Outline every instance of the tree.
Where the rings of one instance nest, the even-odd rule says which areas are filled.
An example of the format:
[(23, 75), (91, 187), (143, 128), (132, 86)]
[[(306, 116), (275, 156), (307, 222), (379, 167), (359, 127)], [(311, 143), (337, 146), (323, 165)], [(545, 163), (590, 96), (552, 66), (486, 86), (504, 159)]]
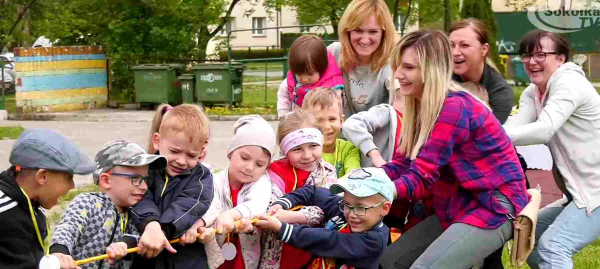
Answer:
[(410, 0), (386, 0), (386, 4), (388, 5), (394, 24), (397, 30), (403, 35), (405, 31), (407, 26), (414, 24), (417, 18), (417, 17), (413, 15), (417, 15), (413, 8), (412, 8), (416, 1)]
[(444, 10), (444, 31), (449, 33), (451, 25), (452, 21), (451, 16), (451, 9), (450, 0), (443, 0)]
[(413, 0), (416, 1), (414, 8), (418, 14), (418, 22), (420, 28), (426, 28), (444, 30), (450, 26), (452, 21), (460, 18), (459, 9), (459, 0)]
[(505, 6), (509, 7), (513, 7), (514, 11), (526, 11), (527, 9), (528, 8), (533, 5), (536, 4), (537, 0), (505, 0)]
[(5, 0), (0, 0), (0, 10), (3, 10), (0, 13), (0, 52), (3, 51), (7, 43), (15, 41), (15, 36), (14, 34), (20, 31), (14, 32), (20, 28), (18, 28), (19, 24), (23, 21), (29, 10), (38, 0), (17, 0), (13, 1)]
[(494, 62), (496, 66), (503, 75), (504, 73), (504, 66), (501, 62), (498, 52), (496, 41), (498, 36), (499, 30), (497, 25), (495, 16), (493, 12), (491, 4), (487, 1), (475, 0), (464, 0), (464, 1), (461, 13), (461, 17), (464, 19), (471, 18), (475, 18), (481, 20), (485, 25), (489, 35), (489, 45), (490, 51), (489, 53), (490, 57)]
[(38, 9), (35, 18), (31, 23), (32, 35), (44, 35), (52, 40), (59, 40), (55, 45), (101, 45), (110, 59), (113, 89), (129, 98), (133, 97), (133, 73), (130, 67), (142, 63), (171, 63), (183, 60), (205, 60), (207, 44), (224, 26), (234, 7), (241, 1), (255, 2), (258, 0), (54, 0), (52, 1), (40, 1), (45, 4), (44, 9)]

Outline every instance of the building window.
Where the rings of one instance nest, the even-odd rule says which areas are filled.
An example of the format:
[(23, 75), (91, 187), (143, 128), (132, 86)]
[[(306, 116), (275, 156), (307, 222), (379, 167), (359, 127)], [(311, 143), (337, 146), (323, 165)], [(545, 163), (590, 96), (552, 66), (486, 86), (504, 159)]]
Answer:
[[(235, 17), (230, 17), (223, 27), (220, 32), (220, 34), (225, 36), (229, 32), (233, 30), (236, 30)], [(235, 36), (235, 33), (234, 33), (229, 36)]]
[[(266, 18), (264, 17), (253, 17), (252, 20), (252, 27), (253, 29), (260, 28), (265, 28), (266, 26)], [(252, 30), (252, 34), (258, 36), (264, 36), (266, 35), (265, 30)]]

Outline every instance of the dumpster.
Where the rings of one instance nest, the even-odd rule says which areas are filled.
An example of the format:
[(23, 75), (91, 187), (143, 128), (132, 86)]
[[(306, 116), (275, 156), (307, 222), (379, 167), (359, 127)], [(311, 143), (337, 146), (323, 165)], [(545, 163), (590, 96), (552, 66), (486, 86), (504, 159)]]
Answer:
[(181, 86), (182, 102), (185, 103), (194, 104), (192, 103), (197, 103), (197, 101), (195, 93), (195, 75), (193, 74), (184, 74), (179, 77), (179, 79)]
[(196, 76), (195, 77), (196, 96), (198, 102), (204, 105), (223, 104), (232, 104), (235, 106), (239, 105), (243, 99), (243, 72), (246, 68), (246, 66), (237, 62), (231, 62), (231, 69), (227, 63), (209, 63), (196, 65), (192, 68)]
[(520, 57), (516, 57), (511, 60), (512, 69), (513, 67), (515, 85), (518, 86), (520, 82), (523, 86), (530, 83), (529, 77), (527, 76), (524, 65)]
[(173, 105), (177, 105), (182, 103), (182, 95), (178, 77), (183, 71), (185, 65), (179, 64), (146, 64), (142, 65), (133, 66), (134, 74), (135, 96), (136, 102), (141, 105), (145, 103), (147, 104), (166, 103)]

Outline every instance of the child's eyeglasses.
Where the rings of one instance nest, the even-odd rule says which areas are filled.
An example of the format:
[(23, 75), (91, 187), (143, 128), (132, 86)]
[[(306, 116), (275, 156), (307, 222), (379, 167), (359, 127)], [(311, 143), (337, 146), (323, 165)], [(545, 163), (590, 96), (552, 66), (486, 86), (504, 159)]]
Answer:
[(148, 183), (150, 181), (150, 177), (148, 176), (144, 176), (136, 174), (132, 174), (116, 173), (110, 171), (106, 174), (117, 176), (125, 177), (131, 179), (132, 185), (135, 186), (139, 186), (144, 182)]
[(349, 214), (351, 210), (355, 213), (354, 214), (358, 216), (362, 216), (366, 215), (367, 210), (371, 208), (375, 208), (380, 206), (384, 203), (382, 202), (376, 205), (366, 207), (364, 206), (352, 206), (348, 204), (344, 203), (340, 201), (339, 205), (339, 209), (346, 214)]

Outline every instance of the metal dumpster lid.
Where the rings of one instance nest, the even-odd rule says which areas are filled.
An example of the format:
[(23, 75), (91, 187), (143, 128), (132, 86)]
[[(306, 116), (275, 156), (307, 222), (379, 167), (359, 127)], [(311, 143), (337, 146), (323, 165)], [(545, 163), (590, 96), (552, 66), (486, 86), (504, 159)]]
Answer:
[(195, 74), (186, 73), (181, 75), (177, 78), (182, 79), (189, 79), (191, 80), (195, 78)]
[(159, 70), (178, 69), (184, 69), (185, 65), (181, 64), (145, 64), (141, 65), (137, 65), (132, 68), (132, 69), (145, 70)]
[[(217, 63), (204, 63), (198, 64), (192, 67), (192, 69), (197, 70), (216, 69), (229, 69), (228, 64), (227, 62), (221, 62)], [(240, 62), (231, 62), (231, 65), (236, 68), (247, 68)]]

